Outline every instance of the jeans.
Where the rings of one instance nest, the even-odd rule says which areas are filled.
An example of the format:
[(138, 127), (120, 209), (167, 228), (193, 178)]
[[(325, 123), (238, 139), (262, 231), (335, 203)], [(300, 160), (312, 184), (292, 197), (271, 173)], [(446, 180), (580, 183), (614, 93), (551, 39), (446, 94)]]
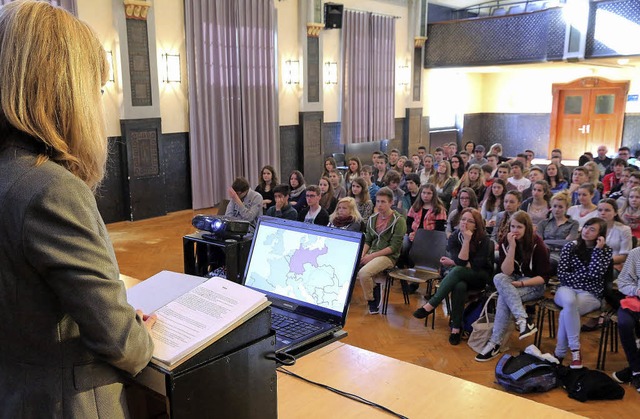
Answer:
[(373, 277), (387, 269), (394, 267), (394, 263), (388, 256), (380, 256), (373, 259), (365, 265), (361, 267), (357, 275), (359, 281), (363, 291), (364, 297), (368, 301), (374, 301), (373, 289), (374, 285)]
[(483, 289), (486, 285), (488, 278), (488, 274), (484, 271), (473, 271), (472, 269), (460, 266), (456, 266), (443, 278), (437, 291), (433, 297), (429, 300), (429, 304), (436, 308), (446, 296), (451, 292), (451, 326), (454, 328), (460, 328), (462, 324), (464, 306), (469, 289), (476, 290)]
[(621, 342), (631, 369), (634, 372), (640, 372), (640, 350), (636, 345), (636, 336), (635, 331), (637, 323), (640, 321), (640, 313), (620, 308), (618, 311), (618, 328)]
[(516, 288), (512, 284), (513, 281), (526, 280), (529, 278), (523, 277), (517, 277), (499, 273), (494, 278), (494, 283), (498, 293), (498, 297), (496, 305), (496, 311), (493, 330), (490, 342), (495, 345), (501, 345), (510, 322), (514, 318), (517, 320), (528, 318), (523, 302), (525, 302), (537, 299), (544, 295), (545, 285), (543, 284)]
[(555, 303), (562, 308), (559, 315), (557, 338), (557, 343), (555, 351), (555, 356), (564, 357), (569, 349), (576, 350), (580, 350), (580, 316), (595, 310), (601, 306), (601, 300), (589, 292), (582, 290), (578, 290), (565, 286), (560, 286), (556, 292), (554, 299)]

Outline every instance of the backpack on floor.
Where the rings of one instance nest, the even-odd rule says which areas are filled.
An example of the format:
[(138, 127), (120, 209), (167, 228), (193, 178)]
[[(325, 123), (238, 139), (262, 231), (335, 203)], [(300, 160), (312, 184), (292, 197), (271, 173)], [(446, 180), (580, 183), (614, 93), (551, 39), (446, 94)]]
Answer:
[(472, 301), (465, 306), (463, 313), (462, 330), (470, 334), (473, 330), (473, 323), (478, 320), (485, 304), (487, 301), (487, 297), (483, 296), (473, 301)]
[(496, 382), (504, 387), (506, 390), (516, 392), (520, 394), (538, 392), (546, 392), (558, 386), (558, 379), (555, 366), (534, 356), (524, 353), (514, 357), (508, 354), (503, 355), (501, 359), (497, 363), (495, 371)]

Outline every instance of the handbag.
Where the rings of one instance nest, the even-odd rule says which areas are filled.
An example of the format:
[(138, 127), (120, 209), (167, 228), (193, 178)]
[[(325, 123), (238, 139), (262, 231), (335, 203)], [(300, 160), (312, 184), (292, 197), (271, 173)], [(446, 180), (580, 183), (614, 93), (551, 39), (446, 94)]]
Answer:
[[(472, 325), (473, 329), (468, 340), (468, 345), (477, 353), (481, 353), (484, 348), (491, 337), (493, 330), (495, 313), (489, 312), (488, 309), (489, 303), (493, 300), (498, 298), (498, 292), (496, 291), (490, 295), (484, 305), (479, 317)], [(515, 327), (511, 321), (503, 339), (503, 342), (500, 343), (501, 351), (509, 350), (508, 343), (512, 331), (513, 331)]]

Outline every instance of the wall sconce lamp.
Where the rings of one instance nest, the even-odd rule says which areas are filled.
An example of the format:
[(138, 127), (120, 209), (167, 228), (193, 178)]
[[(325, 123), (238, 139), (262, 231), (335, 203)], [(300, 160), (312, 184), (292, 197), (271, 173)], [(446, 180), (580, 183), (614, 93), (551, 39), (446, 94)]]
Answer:
[(286, 60), (284, 68), (284, 82), (287, 84), (299, 84), (300, 80), (299, 61), (295, 60)]
[(108, 82), (114, 82), (115, 80), (114, 75), (115, 73), (114, 68), (113, 55), (112, 51), (108, 50), (107, 52), (106, 50), (106, 57), (108, 64), (109, 69)]
[(337, 84), (338, 79), (337, 70), (337, 63), (335, 62), (326, 62), (324, 66), (324, 80), (325, 84)]
[(398, 71), (398, 84), (402, 86), (408, 86), (410, 82), (410, 74), (411, 76), (410, 68), (407, 64), (403, 66), (399, 66)]
[(165, 76), (162, 82), (169, 83), (175, 82), (180, 83), (181, 81), (180, 54), (164, 54), (162, 55), (165, 66)]

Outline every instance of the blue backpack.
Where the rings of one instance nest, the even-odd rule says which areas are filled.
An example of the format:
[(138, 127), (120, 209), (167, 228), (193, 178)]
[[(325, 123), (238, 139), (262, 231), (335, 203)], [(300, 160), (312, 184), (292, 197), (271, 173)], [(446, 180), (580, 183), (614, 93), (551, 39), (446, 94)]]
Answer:
[(546, 392), (558, 386), (558, 379), (555, 366), (534, 356), (522, 352), (520, 355), (514, 357), (508, 354), (503, 355), (497, 364), (495, 370), (496, 382), (508, 390), (522, 394), (536, 392)]

